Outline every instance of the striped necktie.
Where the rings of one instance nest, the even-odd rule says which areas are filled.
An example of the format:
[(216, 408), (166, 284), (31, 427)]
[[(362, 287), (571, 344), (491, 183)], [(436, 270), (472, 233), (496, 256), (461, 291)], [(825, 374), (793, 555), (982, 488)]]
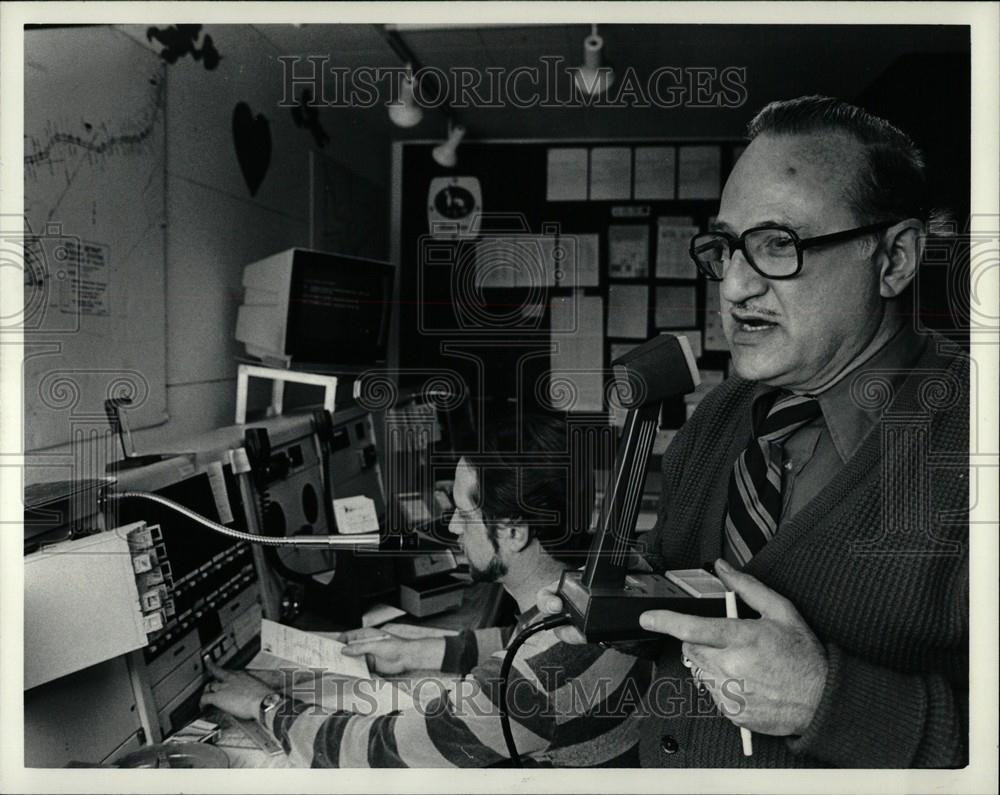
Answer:
[(812, 421), (822, 413), (816, 399), (779, 390), (773, 394), (774, 401), (763, 420), (756, 424), (755, 437), (736, 460), (730, 477), (725, 528), (726, 542), (740, 566), (744, 565), (765, 546), (776, 533), (782, 510), (782, 443), (798, 429)]

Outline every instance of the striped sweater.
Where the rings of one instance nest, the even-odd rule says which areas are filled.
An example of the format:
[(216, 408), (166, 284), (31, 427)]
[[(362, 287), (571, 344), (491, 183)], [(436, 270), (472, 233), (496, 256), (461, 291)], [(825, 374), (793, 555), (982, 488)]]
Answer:
[[(463, 633), (447, 641), (444, 666), (458, 672), (471, 667), (470, 671), (423, 705), (380, 715), (363, 715), (345, 711), (330, 711), (294, 698), (287, 698), (267, 717), (267, 726), (297, 767), (479, 767), (501, 764), (508, 758), (498, 711), (499, 673), (509, 639), (538, 616), (535, 608), (522, 615), (514, 631), (497, 629)], [(512, 731), (519, 752), (529, 766), (637, 766), (638, 719), (636, 710), (651, 681), (652, 662), (631, 654), (593, 644), (577, 645), (562, 643), (550, 629), (533, 635), (517, 652), (508, 682)]]

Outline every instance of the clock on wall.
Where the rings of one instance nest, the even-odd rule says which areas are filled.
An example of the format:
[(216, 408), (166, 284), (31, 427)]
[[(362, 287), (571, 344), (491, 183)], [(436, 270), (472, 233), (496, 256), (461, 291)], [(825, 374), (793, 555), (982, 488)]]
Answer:
[(432, 237), (445, 239), (454, 238), (469, 238), (478, 236), (482, 209), (482, 193), (479, 179), (471, 176), (456, 176), (452, 177), (436, 177), (431, 180), (428, 192), (428, 226)]

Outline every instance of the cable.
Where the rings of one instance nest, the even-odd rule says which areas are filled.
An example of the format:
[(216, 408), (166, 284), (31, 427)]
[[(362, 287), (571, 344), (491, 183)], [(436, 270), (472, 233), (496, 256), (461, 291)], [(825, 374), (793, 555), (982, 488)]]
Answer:
[(501, 726), (510, 759), (511, 765), (515, 767), (523, 767), (520, 755), (517, 750), (510, 725), (510, 719), (507, 702), (507, 685), (510, 671), (515, 656), (521, 645), (531, 636), (541, 631), (568, 624), (570, 620), (567, 615), (556, 615), (544, 619), (526, 628), (513, 639), (507, 651), (500, 669), (499, 696), (499, 702)]
[(369, 533), (353, 535), (308, 535), (285, 537), (264, 536), (236, 530), (208, 519), (174, 500), (153, 493), (137, 491), (108, 492), (103, 496), (102, 501), (131, 499), (140, 499), (156, 503), (168, 508), (214, 531), (235, 539), (268, 546), (344, 547), (378, 547), (381, 541), (379, 533)]

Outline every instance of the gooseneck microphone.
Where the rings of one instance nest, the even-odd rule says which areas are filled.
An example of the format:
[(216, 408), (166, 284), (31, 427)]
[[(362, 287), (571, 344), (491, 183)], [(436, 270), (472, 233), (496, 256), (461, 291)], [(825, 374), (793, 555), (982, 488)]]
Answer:
[(382, 535), (378, 533), (318, 535), (276, 536), (259, 535), (233, 529), (205, 517), (173, 500), (154, 493), (139, 491), (110, 491), (99, 497), (99, 503), (132, 499), (154, 502), (194, 521), (209, 529), (236, 540), (273, 547), (282, 546), (304, 547), (325, 549), (338, 548), (394, 551), (427, 550), (429, 542), (416, 533)]

